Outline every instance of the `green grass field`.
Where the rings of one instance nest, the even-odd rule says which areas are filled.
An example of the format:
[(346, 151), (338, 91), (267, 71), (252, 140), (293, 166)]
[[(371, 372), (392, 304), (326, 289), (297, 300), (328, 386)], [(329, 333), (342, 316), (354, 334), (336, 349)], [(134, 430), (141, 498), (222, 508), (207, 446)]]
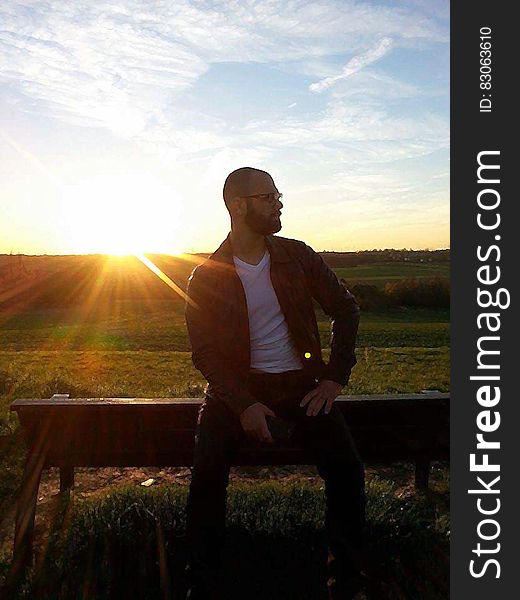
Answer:
[(375, 285), (382, 288), (388, 282), (410, 278), (414, 278), (449, 277), (449, 263), (396, 262), (395, 263), (380, 263), (338, 268), (334, 269), (339, 278), (344, 278), (349, 285), (360, 283)]
[[(90, 287), (70, 285), (61, 267), (62, 257), (33, 260), (43, 274), (32, 288), (23, 289), (12, 306), (0, 289), (0, 437), (0, 509), (12, 505), (21, 478), (25, 448), (19, 434), (16, 415), (8, 410), (13, 399), (50, 397), (53, 393), (68, 393), (73, 397), (150, 397), (201, 396), (205, 381), (192, 365), (184, 322), (183, 303), (148, 278), (145, 296), (127, 296), (133, 288), (123, 281), (95, 295)], [(165, 568), (175, 583), (182, 578), (185, 487), (162, 486), (155, 489), (117, 488), (106, 497), (83, 502), (74, 498), (61, 500), (55, 517), (49, 525), (47, 561), (38, 574), (32, 573), (20, 598), (62, 599), (131, 597), (137, 593), (144, 598), (163, 598), (159, 583)], [(226, 553), (227, 573), (239, 573), (229, 584), (241, 598), (249, 585), (248, 598), (299, 598), (313, 600), (324, 598), (319, 579), (324, 577), (323, 490), (318, 477), (287, 481), (235, 483), (230, 487), (229, 512), (230, 531)], [(425, 495), (415, 493), (411, 487), (412, 471), (404, 464), (373, 471), (368, 476), (368, 539), (373, 599), (445, 600), (448, 592), (449, 482), (446, 464), (434, 468), (432, 491)], [(450, 391), (449, 310), (400, 308), (362, 313), (357, 348), (358, 361), (345, 394), (411, 392), (427, 389)], [(449, 263), (412, 263), (398, 262), (334, 268), (350, 284), (369, 283), (382, 287), (387, 282), (409, 277), (448, 276)], [(325, 358), (329, 351), (330, 323), (322, 311), (316, 311)], [(0, 556), (0, 585), (9, 565), (9, 555)], [(94, 258), (78, 258), (79, 269), (91, 269)], [(176, 263), (165, 260), (160, 267), (174, 276)], [(114, 289), (126, 290), (124, 299), (113, 295)], [(110, 268), (119, 269), (115, 260)]]
[[(59, 589), (59, 598), (164, 598), (166, 587), (175, 599), (183, 587), (184, 545), (186, 487), (166, 486), (159, 489), (120, 488), (105, 498), (80, 501), (65, 498), (57, 510), (51, 526), (43, 564), (21, 597), (54, 600)], [(270, 482), (232, 483), (229, 489), (227, 518), (228, 532), (223, 551), (225, 586), (230, 599), (246, 598), (254, 600), (297, 598), (303, 600), (325, 600), (325, 571), (326, 547), (323, 532), (324, 502), (323, 490), (317, 482), (296, 483)], [(371, 582), (369, 598), (434, 600), (448, 597), (448, 523), (434, 498), (412, 499), (398, 494), (395, 484), (373, 477), (367, 486), (368, 508), (367, 545), (371, 552), (365, 568)]]
[[(162, 305), (150, 312), (143, 309), (138, 312), (125, 311), (109, 317), (94, 315), (85, 316), (81, 320), (63, 309), (47, 310), (11, 318), (2, 330), (2, 349), (19, 351), (51, 349), (72, 350), (111, 350), (190, 351), (182, 307), (177, 305), (167, 306)], [(437, 347), (449, 345), (449, 312), (442, 309), (395, 308), (375, 313), (363, 312), (359, 329), (358, 346), (393, 347)], [(328, 346), (330, 337), (330, 320), (319, 310), (318, 319), (323, 348)]]

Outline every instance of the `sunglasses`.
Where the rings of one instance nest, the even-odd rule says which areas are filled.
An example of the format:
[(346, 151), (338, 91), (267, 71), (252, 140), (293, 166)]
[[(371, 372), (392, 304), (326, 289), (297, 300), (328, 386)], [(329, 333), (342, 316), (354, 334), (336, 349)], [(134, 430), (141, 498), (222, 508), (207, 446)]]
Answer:
[(283, 199), (283, 194), (278, 192), (274, 192), (276, 193), (260, 194), (245, 196), (241, 196), (244, 198), (257, 198), (265, 202), (267, 202), (271, 205), (274, 206), (277, 201)]

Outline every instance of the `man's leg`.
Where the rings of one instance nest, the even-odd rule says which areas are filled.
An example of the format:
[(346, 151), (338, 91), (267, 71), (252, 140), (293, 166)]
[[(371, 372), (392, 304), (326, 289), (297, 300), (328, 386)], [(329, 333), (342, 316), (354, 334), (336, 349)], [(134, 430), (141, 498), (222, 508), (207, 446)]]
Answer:
[(325, 484), (326, 508), (326, 531), (329, 548), (329, 597), (335, 599), (351, 599), (362, 583), (361, 558), (365, 518), (364, 468), (344, 418), (339, 408), (334, 404), (328, 416), (321, 411), (318, 415), (311, 417), (305, 415), (306, 406), (302, 409), (297, 423), (296, 436), (300, 437), (301, 443), (313, 453), (318, 471)]
[(237, 435), (237, 424), (234, 417), (225, 406), (214, 400), (208, 400), (200, 409), (197, 426), (193, 469), (187, 504), (187, 536), (188, 554), (187, 575), (190, 592), (188, 598), (211, 598), (216, 597), (214, 588), (217, 582), (220, 568), (220, 552), (225, 530), (226, 500), (227, 485), (229, 480), (230, 454)]

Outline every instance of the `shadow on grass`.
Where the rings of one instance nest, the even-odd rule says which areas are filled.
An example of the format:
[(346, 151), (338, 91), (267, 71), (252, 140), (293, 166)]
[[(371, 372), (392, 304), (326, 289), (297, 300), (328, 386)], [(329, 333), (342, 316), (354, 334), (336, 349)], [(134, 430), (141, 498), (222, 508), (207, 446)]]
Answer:
[[(185, 592), (183, 570), (186, 556), (184, 544), (186, 487), (164, 486), (151, 490), (123, 487), (104, 497), (79, 501), (65, 497), (58, 500), (46, 544), (20, 587), (17, 597), (44, 600), (131, 598), (153, 599), (182, 598)], [(296, 484), (270, 481), (257, 483), (235, 483), (230, 486), (228, 498), (228, 532), (223, 554), (226, 598), (322, 600), (326, 598), (325, 581), (326, 546), (323, 529), (324, 504), (322, 488), (314, 483)], [(443, 600), (448, 597), (448, 516), (439, 513), (437, 500), (427, 494), (404, 499), (396, 497), (393, 485), (375, 478), (368, 483), (368, 518), (366, 570), (371, 582), (366, 598), (390, 600)]]

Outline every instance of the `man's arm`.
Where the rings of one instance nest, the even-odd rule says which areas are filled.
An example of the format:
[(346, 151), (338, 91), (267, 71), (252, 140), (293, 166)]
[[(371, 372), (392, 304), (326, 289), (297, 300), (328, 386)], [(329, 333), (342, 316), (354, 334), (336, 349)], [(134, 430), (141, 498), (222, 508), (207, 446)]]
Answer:
[(226, 373), (221, 362), (220, 350), (216, 341), (216, 332), (215, 321), (218, 317), (213, 311), (215, 289), (207, 275), (200, 267), (196, 267), (188, 280), (187, 293), (188, 299), (185, 310), (186, 322), (192, 350), (192, 360), (195, 367), (200, 371), (211, 387), (238, 417), (245, 409), (254, 404), (256, 400), (236, 375), (232, 377)]
[(322, 378), (317, 387), (312, 390), (302, 399), (300, 406), (307, 405), (306, 414), (310, 416), (315, 416), (324, 408), (325, 415), (329, 413), (334, 401), (341, 391), (342, 387), (348, 383), (351, 371), (356, 362), (355, 351), (355, 343), (359, 321), (359, 308), (353, 295), (341, 285), (333, 271), (326, 265), (321, 256), (306, 246), (308, 264), (306, 271), (309, 288), (314, 299), (316, 299), (332, 321), (331, 348), (330, 359)]
[(352, 293), (347, 290), (338, 280), (336, 275), (326, 264), (320, 255), (307, 245), (307, 281), (312, 295), (331, 319), (332, 330), (331, 335), (331, 351), (329, 361), (322, 379), (336, 382), (342, 386), (347, 385), (352, 368), (356, 364), (355, 345), (360, 315), (359, 307)]

